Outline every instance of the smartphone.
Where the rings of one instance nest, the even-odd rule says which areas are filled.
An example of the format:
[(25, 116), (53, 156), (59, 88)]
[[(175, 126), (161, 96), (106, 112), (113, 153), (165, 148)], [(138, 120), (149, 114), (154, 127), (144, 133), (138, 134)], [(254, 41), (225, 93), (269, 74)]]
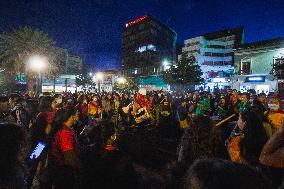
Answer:
[(32, 152), (30, 156), (30, 159), (37, 159), (41, 154), (46, 146), (47, 145), (42, 142), (38, 142), (38, 143)]

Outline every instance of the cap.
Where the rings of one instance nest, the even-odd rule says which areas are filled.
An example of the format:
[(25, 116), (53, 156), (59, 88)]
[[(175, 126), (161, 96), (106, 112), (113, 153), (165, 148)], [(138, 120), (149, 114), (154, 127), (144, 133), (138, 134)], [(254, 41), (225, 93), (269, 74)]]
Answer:
[(144, 88), (140, 88), (138, 92), (140, 94), (146, 96), (146, 89)]

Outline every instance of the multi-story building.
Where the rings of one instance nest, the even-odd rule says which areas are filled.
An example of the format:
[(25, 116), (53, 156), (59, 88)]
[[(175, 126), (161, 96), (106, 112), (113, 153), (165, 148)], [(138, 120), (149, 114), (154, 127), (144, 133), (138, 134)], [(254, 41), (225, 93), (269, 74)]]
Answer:
[(250, 89), (254, 89), (258, 93), (263, 92), (267, 93), (277, 91), (284, 92), (284, 38), (278, 38), (274, 39), (245, 44), (238, 48), (234, 49), (234, 62), (236, 74), (232, 79), (232, 87), (241, 91), (244, 92)]
[[(95, 79), (96, 83), (96, 86), (99, 87), (100, 87), (100, 91), (111, 92), (113, 91), (113, 87), (116, 80), (118, 78), (119, 72), (114, 70), (106, 70), (102, 72), (101, 71), (102, 77), (100, 81), (97, 80), (99, 79)], [(100, 84), (98, 83), (99, 81), (100, 83)]]
[(155, 75), (159, 75), (159, 73), (167, 67), (174, 63), (176, 59), (176, 42), (177, 34), (173, 30), (156, 20), (150, 16), (144, 16), (126, 24), (123, 30), (122, 43), (122, 74), (128, 77), (148, 76)]
[(45, 92), (52, 92), (50, 91), (61, 92), (68, 91), (75, 92), (76, 90), (80, 90), (76, 84), (76, 76), (77, 76), (82, 73), (82, 69), (83, 65), (82, 58), (78, 55), (71, 53), (64, 49), (61, 49), (62, 62), (60, 70), (60, 73), (58, 77), (51, 80), (47, 78), (44, 79), (42, 83), (42, 91)]
[(194, 56), (203, 73), (203, 77), (205, 80), (205, 86), (206, 90), (209, 87), (212, 91), (214, 87), (222, 88), (226, 86), (230, 86), (230, 77), (234, 72), (233, 49), (242, 44), (243, 40), (243, 28), (233, 28), (210, 33), (200, 36), (186, 40), (184, 42), (185, 47), (183, 47), (182, 52), (187, 54), (189, 57)]

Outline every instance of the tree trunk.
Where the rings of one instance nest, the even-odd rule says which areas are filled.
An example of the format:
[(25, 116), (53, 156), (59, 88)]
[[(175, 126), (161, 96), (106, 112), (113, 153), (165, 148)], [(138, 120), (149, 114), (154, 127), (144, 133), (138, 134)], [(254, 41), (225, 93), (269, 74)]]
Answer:
[(36, 91), (36, 80), (35, 79), (32, 75), (28, 74), (27, 73), (26, 78), (27, 82), (26, 80), (27, 84), (27, 90), (28, 92), (31, 91), (35, 93)]

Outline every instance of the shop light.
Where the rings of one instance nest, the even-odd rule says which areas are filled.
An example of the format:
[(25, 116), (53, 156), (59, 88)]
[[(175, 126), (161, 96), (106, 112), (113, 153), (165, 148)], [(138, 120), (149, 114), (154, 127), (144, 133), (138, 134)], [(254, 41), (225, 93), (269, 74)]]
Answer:
[(261, 77), (249, 77), (248, 80), (251, 81), (262, 81), (264, 79)]

